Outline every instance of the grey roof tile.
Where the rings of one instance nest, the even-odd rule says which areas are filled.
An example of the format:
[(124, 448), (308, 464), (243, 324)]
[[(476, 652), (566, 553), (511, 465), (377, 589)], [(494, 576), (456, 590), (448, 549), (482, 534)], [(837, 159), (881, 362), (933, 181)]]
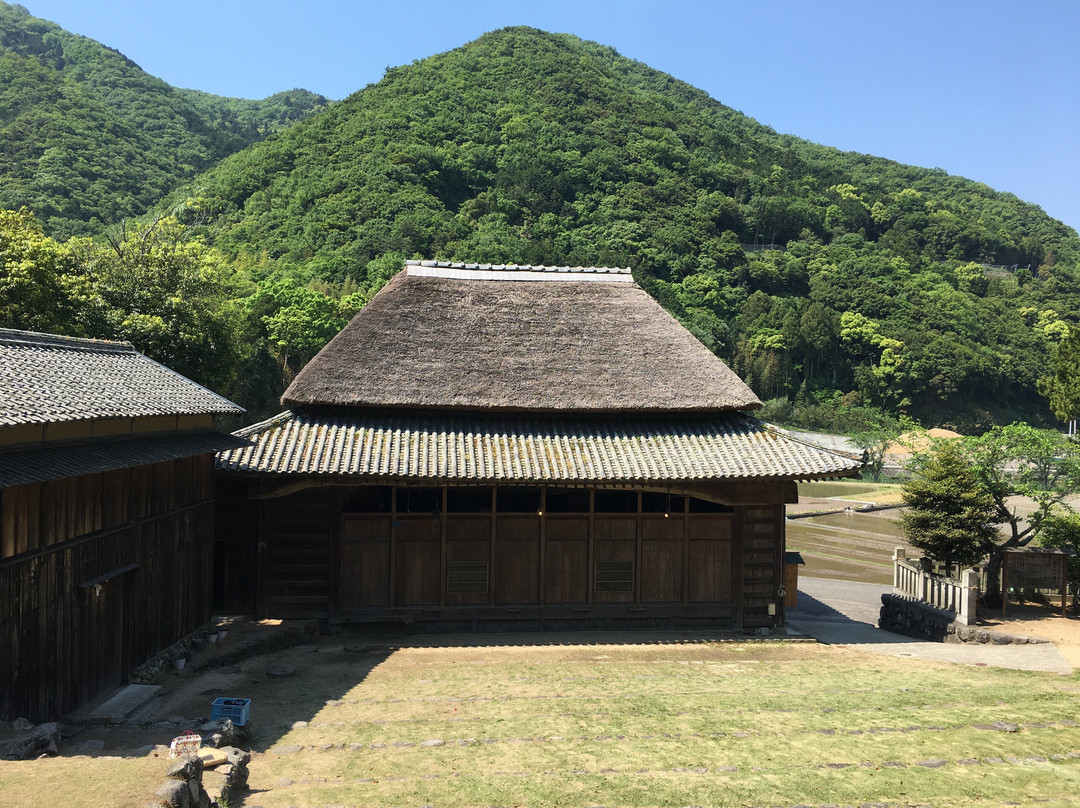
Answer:
[(4, 488), (86, 474), (98, 473), (235, 448), (248, 444), (242, 438), (215, 431), (144, 436), (91, 441), (86, 443), (36, 447), (17, 451), (0, 453), (0, 488)]
[(744, 414), (729, 412), (697, 416), (692, 415), (588, 418), (543, 416), (533, 417), (429, 413), (401, 414), (371, 411), (343, 414), (287, 412), (234, 434), (250, 440), (251, 446), (219, 453), (217, 464), (221, 471), (273, 474), (335, 475), (436, 481), (588, 483), (627, 483), (753, 479), (811, 479), (852, 474), (862, 467), (862, 460), (799, 440)]
[(141, 354), (129, 343), (73, 338), (4, 329), (0, 329), (0, 425), (58, 422), (94, 418), (135, 417), (166, 415), (239, 413), (244, 409)]

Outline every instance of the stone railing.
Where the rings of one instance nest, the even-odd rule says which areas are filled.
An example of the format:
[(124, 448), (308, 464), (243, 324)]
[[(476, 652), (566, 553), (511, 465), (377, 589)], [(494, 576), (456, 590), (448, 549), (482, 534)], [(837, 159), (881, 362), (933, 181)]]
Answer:
[(897, 548), (893, 557), (894, 567), (894, 591), (896, 595), (910, 598), (956, 615), (955, 622), (964, 625), (972, 625), (976, 619), (976, 606), (978, 595), (978, 573), (970, 568), (961, 572), (959, 580), (950, 578), (924, 570), (919, 559), (907, 559), (905, 548)]

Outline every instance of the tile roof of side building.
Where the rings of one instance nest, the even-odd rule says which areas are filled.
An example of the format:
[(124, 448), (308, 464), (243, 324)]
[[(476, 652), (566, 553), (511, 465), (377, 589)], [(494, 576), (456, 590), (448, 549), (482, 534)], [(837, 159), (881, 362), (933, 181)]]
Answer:
[(741, 379), (636, 284), (627, 269), (513, 266), (411, 261), (297, 376), (281, 400), (293, 409), (311, 406), (381, 407), (519, 412), (612, 413), (707, 412), (756, 409), (762, 404)]
[(0, 426), (104, 418), (123, 418), (168, 415), (222, 414), (243, 412), (242, 408), (140, 353), (130, 343), (66, 337), (0, 328)]

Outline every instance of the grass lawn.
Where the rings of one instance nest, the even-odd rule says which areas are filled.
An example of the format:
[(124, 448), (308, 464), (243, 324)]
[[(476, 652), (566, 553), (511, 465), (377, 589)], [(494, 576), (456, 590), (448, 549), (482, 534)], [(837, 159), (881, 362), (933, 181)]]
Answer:
[[(844, 648), (780, 642), (642, 642), (641, 634), (516, 636), (513, 644), (371, 650), (323, 637), (316, 646), (286, 651), (204, 676), (233, 677), (231, 688), (252, 698), (256, 732), (247, 806), (628, 806), (858, 804), (869, 802), (942, 806), (1068, 804), (1080, 794), (1080, 678), (985, 668), (968, 668), (867, 654)], [(76, 756), (36, 762), (0, 763), (0, 805), (23, 806), (146, 805), (168, 764), (120, 755), (115, 762)], [(276, 681), (262, 676), (269, 664), (294, 665), (296, 676)], [(185, 679), (184, 689), (204, 694), (207, 679)], [(596, 644), (616, 638), (635, 644)]]
[[(276, 806), (376, 805), (511, 806), (795, 805), (801, 803), (920, 803), (945, 806), (1062, 801), (1080, 795), (1080, 726), (1077, 722), (1078, 678), (983, 668), (961, 668), (799, 643), (705, 643), (694, 644), (513, 646), (400, 649), (377, 663), (360, 683), (315, 705), (305, 727), (286, 722), (261, 737), (263, 754), (253, 763), (249, 805)], [(355, 654), (327, 646), (319, 664), (347, 669)]]

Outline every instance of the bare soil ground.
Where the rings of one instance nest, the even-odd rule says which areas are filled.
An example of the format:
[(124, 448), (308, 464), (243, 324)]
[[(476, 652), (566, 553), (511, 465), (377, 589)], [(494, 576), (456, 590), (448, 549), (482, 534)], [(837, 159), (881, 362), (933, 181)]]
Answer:
[(1009, 604), (1004, 615), (997, 611), (982, 609), (979, 613), (979, 624), (992, 630), (1012, 634), (1047, 638), (1055, 644), (1066, 659), (1075, 669), (1080, 669), (1080, 619), (1074, 610), (1069, 609), (1066, 618), (1061, 615), (1060, 602), (1057, 597), (1051, 597), (1049, 604)]

